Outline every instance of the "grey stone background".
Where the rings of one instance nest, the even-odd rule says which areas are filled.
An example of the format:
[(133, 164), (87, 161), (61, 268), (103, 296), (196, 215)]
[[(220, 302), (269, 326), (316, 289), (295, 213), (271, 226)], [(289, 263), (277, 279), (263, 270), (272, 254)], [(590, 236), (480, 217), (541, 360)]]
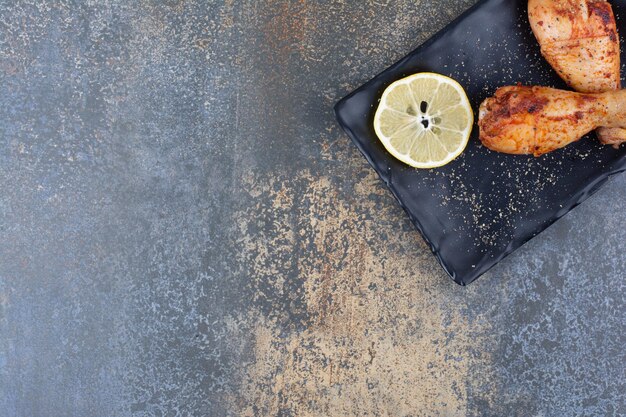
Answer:
[(0, 416), (626, 416), (625, 323), (626, 177), (616, 177), (598, 194), (466, 289), (447, 279), (405, 215), (337, 125), (331, 107), (340, 98), (444, 27), (474, 1), (277, 0), (49, 1), (0, 1)]

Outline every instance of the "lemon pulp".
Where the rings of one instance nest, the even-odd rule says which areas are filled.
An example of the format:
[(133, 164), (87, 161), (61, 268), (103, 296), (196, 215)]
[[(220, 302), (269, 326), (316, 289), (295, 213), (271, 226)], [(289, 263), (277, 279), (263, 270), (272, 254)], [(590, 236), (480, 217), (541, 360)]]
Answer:
[(458, 157), (466, 147), (472, 130), (474, 116), (467, 95), (459, 83), (448, 77), (433, 73), (418, 73), (397, 81), (389, 86), (384, 92), (374, 118), (375, 132), (387, 150), (400, 161), (417, 168), (433, 168), (443, 166)]

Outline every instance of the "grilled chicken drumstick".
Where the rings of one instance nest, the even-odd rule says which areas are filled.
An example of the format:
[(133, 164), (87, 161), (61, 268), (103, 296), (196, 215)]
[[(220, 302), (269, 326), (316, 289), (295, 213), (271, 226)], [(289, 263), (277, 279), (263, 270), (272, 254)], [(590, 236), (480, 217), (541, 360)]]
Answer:
[(585, 94), (542, 87), (509, 86), (498, 89), (493, 97), (487, 99), (481, 104), (479, 116), (480, 138), (484, 145), (492, 150), (512, 154), (531, 154), (538, 156), (563, 147), (579, 139), (589, 132), (601, 126), (612, 128), (626, 127), (626, 90), (614, 91), (603, 93)]
[[(620, 89), (620, 47), (615, 18), (610, 4), (605, 1), (583, 0), (528, 0), (528, 16), (533, 31), (541, 47), (542, 54), (559, 75), (575, 90), (586, 93), (594, 93)], [(617, 145), (626, 141), (626, 129), (614, 128), (601, 128), (598, 132), (601, 143)]]

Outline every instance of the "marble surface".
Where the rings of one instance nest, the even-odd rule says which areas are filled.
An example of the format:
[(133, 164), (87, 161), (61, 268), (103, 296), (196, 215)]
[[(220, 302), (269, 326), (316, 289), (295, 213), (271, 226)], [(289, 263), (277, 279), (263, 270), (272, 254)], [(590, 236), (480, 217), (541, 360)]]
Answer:
[(626, 285), (626, 178), (618, 175), (600, 192), (470, 286), (462, 289), (447, 278), (396, 202), (336, 124), (331, 106), (340, 98), (420, 44), (472, 5), (473, 1), (278, 0), (46, 1), (0, 2), (0, 414), (7, 417), (76, 416), (626, 416)]

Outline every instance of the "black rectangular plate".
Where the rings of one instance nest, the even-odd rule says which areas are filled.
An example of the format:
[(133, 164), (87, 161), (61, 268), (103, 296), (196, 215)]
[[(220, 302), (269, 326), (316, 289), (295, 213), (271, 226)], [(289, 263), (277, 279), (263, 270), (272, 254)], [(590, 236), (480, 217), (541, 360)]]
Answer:
[[(594, 133), (566, 148), (541, 157), (514, 156), (492, 152), (481, 146), (476, 125), (468, 147), (458, 159), (442, 168), (430, 170), (416, 170), (401, 163), (388, 154), (373, 131), (373, 117), (382, 92), (391, 83), (411, 74), (425, 71), (440, 73), (456, 79), (466, 89), (476, 115), (481, 102), (499, 87), (518, 83), (568, 88), (543, 58), (527, 19), (527, 0), (484, 0), (474, 6), (446, 28), (400, 61), (340, 101), (334, 109), (340, 124), (393, 193), (430, 246), (444, 268), (458, 284), (467, 285), (586, 199), (603, 185), (609, 177), (626, 169), (625, 148), (616, 149), (599, 145)], [(626, 34), (626, 0), (612, 2), (621, 34)], [(622, 62), (626, 61), (623, 47)]]

